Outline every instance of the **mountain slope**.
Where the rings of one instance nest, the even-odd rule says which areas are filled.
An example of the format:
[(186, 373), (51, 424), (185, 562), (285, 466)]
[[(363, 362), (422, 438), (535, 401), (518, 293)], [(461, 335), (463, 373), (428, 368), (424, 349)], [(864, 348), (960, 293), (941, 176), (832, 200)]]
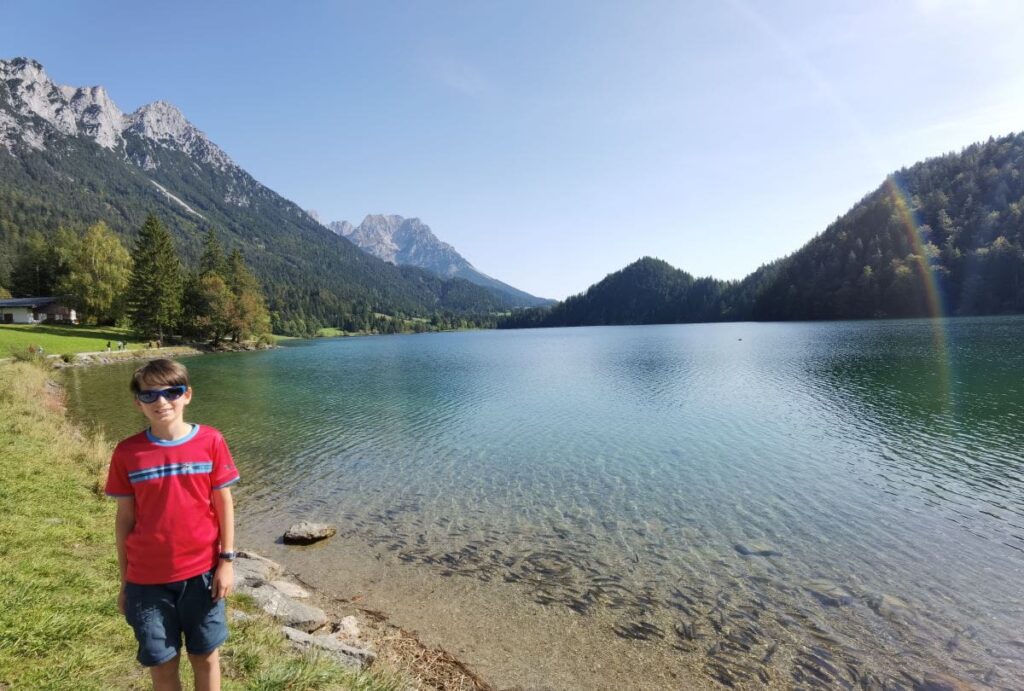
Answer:
[(737, 283), (693, 278), (657, 260), (642, 259), (549, 310), (519, 310), (501, 324), (508, 327), (656, 323), (753, 319), (758, 320), (798, 320), (1024, 313), (1024, 134), (1016, 134), (969, 146), (961, 152), (931, 159), (894, 173), (882, 185), (795, 253), (766, 265)]
[(465, 281), (445, 281), (423, 270), (397, 267), (366, 254), (311, 219), (301, 208), (262, 185), (233, 161), (169, 103), (156, 102), (127, 115), (120, 111), (101, 87), (77, 88), (55, 85), (37, 62), (21, 58), (0, 62), (0, 283), (5, 282), (18, 241), (33, 228), (50, 234), (60, 225), (79, 226), (102, 219), (127, 239), (134, 236), (148, 212), (156, 212), (172, 230), (185, 257), (194, 261), (207, 228), (214, 226), (229, 249), (239, 248), (260, 277), (281, 324), (294, 320), (339, 325), (345, 318), (377, 312), (426, 316), (437, 311), (485, 313), (507, 308), (511, 303)]
[(516, 307), (527, 307), (551, 304), (552, 301), (533, 296), (480, 272), (451, 246), (435, 236), (429, 227), (417, 218), (406, 218), (396, 215), (368, 215), (357, 227), (346, 221), (329, 223), (327, 227), (351, 241), (365, 251), (379, 258), (394, 264), (420, 267), (445, 278), (461, 278), (489, 289), (512, 300)]

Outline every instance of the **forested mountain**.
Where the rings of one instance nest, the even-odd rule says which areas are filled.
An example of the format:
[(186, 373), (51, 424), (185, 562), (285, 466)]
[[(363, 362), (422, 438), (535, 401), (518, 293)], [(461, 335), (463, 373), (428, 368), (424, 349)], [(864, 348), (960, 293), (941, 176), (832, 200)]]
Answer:
[(346, 221), (337, 221), (327, 224), (328, 228), (351, 241), (363, 250), (379, 258), (397, 265), (417, 266), (445, 278), (461, 278), (508, 296), (516, 305), (525, 307), (549, 305), (554, 301), (536, 297), (502, 282), (479, 271), (449, 244), (442, 241), (431, 231), (430, 227), (417, 218), (406, 218), (396, 215), (369, 214), (357, 227)]
[(789, 320), (932, 316), (936, 310), (949, 315), (1024, 313), (1024, 134), (1016, 134), (969, 146), (962, 151), (935, 158), (898, 171), (810, 242), (789, 256), (766, 265), (738, 283), (696, 278), (656, 260), (644, 259), (606, 278), (587, 291), (549, 309), (519, 310), (501, 324), (508, 327), (595, 324), (665, 323), (728, 320)]
[(102, 220), (126, 240), (132, 240), (150, 212), (157, 214), (172, 231), (183, 255), (194, 264), (208, 229), (214, 226), (229, 252), (238, 248), (264, 284), (279, 329), (297, 325), (359, 326), (378, 312), (395, 315), (484, 314), (518, 304), (513, 300), (462, 280), (444, 280), (419, 268), (397, 267), (369, 255), (317, 223), (300, 208), (253, 179), (170, 104), (156, 102), (127, 115), (121, 112), (101, 87), (77, 88), (56, 85), (37, 62), (21, 58), (0, 62), (0, 287), (8, 286), (14, 257), (22, 240), (34, 230), (50, 236), (61, 226), (77, 228)]

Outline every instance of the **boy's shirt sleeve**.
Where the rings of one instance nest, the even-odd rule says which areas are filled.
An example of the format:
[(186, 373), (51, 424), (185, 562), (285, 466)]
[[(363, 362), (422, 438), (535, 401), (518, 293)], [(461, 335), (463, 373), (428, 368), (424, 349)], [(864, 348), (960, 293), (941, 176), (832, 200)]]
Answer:
[(214, 444), (213, 455), (212, 488), (216, 490), (225, 488), (239, 481), (240, 477), (227, 444), (222, 435), (218, 435)]
[(116, 497), (131, 497), (135, 495), (131, 484), (129, 480), (127, 470), (124, 465), (122, 457), (118, 454), (119, 449), (115, 449), (109, 466), (107, 479), (104, 492), (107, 496)]

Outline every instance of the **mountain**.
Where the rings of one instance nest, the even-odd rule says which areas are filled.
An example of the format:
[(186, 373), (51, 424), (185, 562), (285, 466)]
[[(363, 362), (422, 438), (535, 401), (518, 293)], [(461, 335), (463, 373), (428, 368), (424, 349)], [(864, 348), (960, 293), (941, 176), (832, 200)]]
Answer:
[(0, 61), (0, 286), (7, 286), (17, 246), (34, 229), (50, 235), (60, 226), (78, 227), (102, 220), (127, 240), (134, 237), (148, 213), (155, 212), (174, 233), (181, 253), (194, 265), (207, 229), (214, 226), (229, 251), (238, 248), (263, 282), (278, 329), (308, 332), (310, 326), (364, 323), (376, 313), (426, 317), (437, 313), (482, 314), (505, 310), (516, 303), (462, 279), (444, 280), (422, 269), (395, 266), (369, 255), (315, 221), (307, 212), (258, 182), (169, 103), (157, 101), (125, 115), (101, 87), (71, 87), (55, 84), (37, 61), (18, 58)]
[(517, 311), (499, 325), (509, 327), (655, 323), (731, 320), (806, 320), (1024, 313), (1024, 134), (1015, 134), (977, 144), (897, 171), (816, 237), (790, 255), (766, 265), (740, 281), (728, 282), (695, 278), (658, 260), (646, 258), (610, 275), (586, 291), (550, 308)]
[(365, 251), (392, 264), (421, 267), (444, 278), (461, 278), (489, 289), (511, 300), (518, 307), (550, 305), (553, 301), (533, 296), (480, 272), (451, 246), (435, 236), (429, 227), (417, 218), (406, 218), (396, 215), (368, 215), (357, 227), (346, 221), (331, 222), (327, 225), (331, 230), (348, 239)]

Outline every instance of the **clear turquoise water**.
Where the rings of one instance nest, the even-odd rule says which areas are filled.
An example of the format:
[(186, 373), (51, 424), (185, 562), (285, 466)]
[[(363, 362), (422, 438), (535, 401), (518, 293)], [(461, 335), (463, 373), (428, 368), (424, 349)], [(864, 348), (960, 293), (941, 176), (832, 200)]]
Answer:
[[(1024, 689), (1024, 318), (925, 321), (687, 325), (459, 333), (302, 342), (271, 352), (189, 358), (196, 394), (189, 416), (224, 430), (243, 474), (244, 522), (256, 528), (314, 515), (338, 522), (344, 536), (380, 547), (406, 568), (495, 583), (572, 617), (592, 617), (635, 645), (667, 647), (710, 678), (729, 683), (835, 687), (868, 682), (908, 687), (926, 671), (943, 671), (982, 686)], [(68, 372), (73, 413), (117, 437), (139, 428), (125, 391), (131, 366), (115, 365)]]

